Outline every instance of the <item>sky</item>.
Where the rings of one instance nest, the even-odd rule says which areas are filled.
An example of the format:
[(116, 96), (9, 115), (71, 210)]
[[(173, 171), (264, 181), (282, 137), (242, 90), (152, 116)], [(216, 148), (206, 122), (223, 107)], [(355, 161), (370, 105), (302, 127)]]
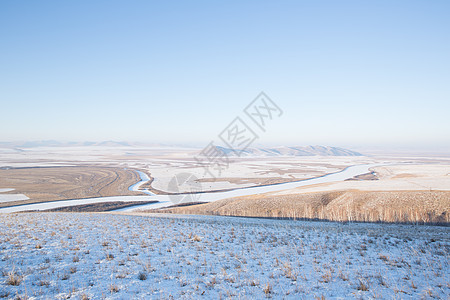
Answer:
[(282, 115), (269, 122), (265, 132), (258, 131), (258, 144), (283, 145), (305, 145), (314, 144), (353, 147), (392, 147), (450, 149), (450, 1), (155, 1), (0, 1), (0, 141), (33, 140), (98, 141), (111, 140), (185, 144), (206, 143), (213, 140), (238, 116), (245, 120), (244, 108), (263, 90), (283, 111)]

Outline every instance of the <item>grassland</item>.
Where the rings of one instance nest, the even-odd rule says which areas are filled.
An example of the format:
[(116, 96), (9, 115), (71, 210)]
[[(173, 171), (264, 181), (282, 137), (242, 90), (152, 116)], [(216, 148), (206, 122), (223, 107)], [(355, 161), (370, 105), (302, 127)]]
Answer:
[(140, 193), (128, 191), (129, 186), (139, 181), (140, 177), (136, 172), (130, 169), (96, 166), (76, 166), (72, 167), (43, 167), (0, 169), (0, 177), (1, 187), (8, 188), (14, 188), (13, 194), (19, 193), (24, 194), (30, 198), (29, 200), (13, 201), (0, 203), (0, 207), (4, 207), (18, 205), (51, 201), (60, 200), (85, 198), (115, 196), (136, 195)]
[(350, 190), (299, 194), (274, 195), (268, 194), (256, 195), (226, 199), (204, 204), (156, 210), (149, 211), (180, 214), (189, 214), (258, 217), (300, 219), (314, 219), (336, 221), (386, 222), (424, 224), (450, 224), (450, 191), (360, 191)]

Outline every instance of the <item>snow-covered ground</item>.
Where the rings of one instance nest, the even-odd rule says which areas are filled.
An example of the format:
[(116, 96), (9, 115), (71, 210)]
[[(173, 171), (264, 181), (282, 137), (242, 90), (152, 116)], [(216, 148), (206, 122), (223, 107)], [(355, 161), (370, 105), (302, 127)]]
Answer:
[[(253, 180), (262, 181), (275, 178), (294, 179), (301, 180), (339, 171), (351, 165), (380, 162), (372, 157), (356, 156), (296, 156), (250, 157), (231, 157), (229, 166), (221, 170), (220, 178), (211, 181), (211, 176), (206, 173), (204, 168), (199, 166), (198, 162), (195, 158), (203, 148), (160, 147), (148, 146), (83, 146), (40, 147), (7, 149), (7, 151), (0, 150), (0, 168), (39, 167), (52, 166), (102, 165), (145, 170), (155, 179), (152, 184), (153, 188), (169, 192), (169, 182), (180, 172), (190, 173), (201, 179), (207, 180), (202, 182), (203, 190), (216, 190), (247, 187), (257, 185)], [(234, 183), (233, 179), (238, 179)]]
[(0, 202), (7, 202), (18, 201), (27, 200), (29, 199), (26, 195), (22, 194), (3, 194), (5, 195), (0, 194)]
[(318, 297), (335, 298), (397, 298), (402, 299), (437, 298), (446, 299), (450, 297), (449, 239), (450, 227), (438, 227), (367, 224), (347, 224), (217, 217), (179, 216), (138, 216), (103, 214), (24, 213), (0, 215), (0, 297), (60, 298), (121, 299), (164, 299), (195, 298), (214, 299), (231, 297), (260, 299), (265, 297), (298, 299)]
[[(29, 199), (26, 195), (22, 194), (0, 194), (0, 203), (4, 202), (8, 202), (15, 201), (25, 200)], [(0, 191), (0, 193), (9, 192), (14, 190), (15, 189), (7, 188), (1, 188)]]
[[(304, 157), (296, 157), (283, 156), (279, 157), (241, 157), (232, 157), (228, 166), (222, 170), (220, 175), (215, 181), (205, 181), (201, 183), (204, 190), (212, 190), (229, 189), (246, 187), (255, 185), (251, 181), (246, 183), (243, 181), (236, 183), (229, 182), (228, 179), (237, 178), (245, 179), (264, 178), (278, 178), (302, 180), (340, 171), (346, 167), (353, 165), (374, 163), (379, 161), (372, 158), (366, 157), (343, 157), (339, 156), (335, 157), (318, 157), (314, 156)], [(152, 175), (155, 179), (152, 184), (153, 188), (164, 191), (173, 192), (168, 187), (171, 179), (182, 171), (195, 175), (198, 179), (207, 179), (211, 177), (198, 163), (193, 157), (191, 160), (152, 160), (152, 164), (145, 167)]]
[(327, 184), (310, 186), (305, 186), (298, 188), (281, 191), (273, 195), (280, 195), (302, 193), (333, 191), (341, 190), (343, 191), (350, 190), (373, 191), (428, 191), (432, 190), (443, 191), (450, 191), (450, 164), (442, 164), (438, 165), (434, 164), (391, 164), (372, 168), (371, 170), (375, 171), (380, 180), (352, 181), (341, 181), (331, 182)]
[[(245, 188), (222, 192), (200, 193), (195, 195), (195, 201), (209, 202), (229, 198), (240, 196), (244, 196), (284, 190), (304, 186), (345, 180), (361, 174), (367, 173), (370, 168), (380, 164), (364, 164), (349, 167), (340, 172), (330, 174), (319, 177), (296, 182), (292, 182), (255, 187)], [(157, 203), (121, 209), (119, 211), (131, 211), (141, 209), (152, 209), (164, 207), (180, 203), (181, 199), (184, 199), (185, 195), (149, 195), (147, 196), (120, 196), (80, 199), (63, 200), (39, 203), (22, 205), (0, 208), (0, 213), (8, 213), (24, 211), (43, 210), (77, 205), (98, 203), (103, 202), (126, 201), (160, 201)], [(140, 172), (141, 176), (141, 181), (129, 188), (139, 188), (148, 178), (143, 177), (144, 173)]]

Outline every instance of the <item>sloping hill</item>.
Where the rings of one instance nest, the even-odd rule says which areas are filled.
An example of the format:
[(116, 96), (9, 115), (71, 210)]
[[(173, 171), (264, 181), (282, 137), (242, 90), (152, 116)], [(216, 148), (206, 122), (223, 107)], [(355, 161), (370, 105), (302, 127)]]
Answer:
[(450, 218), (448, 214), (450, 210), (450, 191), (370, 191), (348, 190), (346, 191), (336, 191), (300, 194), (273, 195), (269, 194), (256, 195), (226, 199), (204, 204), (166, 209), (161, 210), (161, 212), (181, 214), (189, 214), (212, 215), (258, 217), (304, 219), (316, 219), (338, 221), (392, 222), (428, 224), (450, 224)]
[[(362, 154), (354, 151), (338, 147), (326, 146), (293, 146), (295, 147), (279, 146), (281, 147), (263, 148), (247, 148), (239, 152), (241, 156), (362, 156)], [(230, 148), (223, 147), (217, 146), (221, 151), (228, 155), (237, 155), (237, 152)]]

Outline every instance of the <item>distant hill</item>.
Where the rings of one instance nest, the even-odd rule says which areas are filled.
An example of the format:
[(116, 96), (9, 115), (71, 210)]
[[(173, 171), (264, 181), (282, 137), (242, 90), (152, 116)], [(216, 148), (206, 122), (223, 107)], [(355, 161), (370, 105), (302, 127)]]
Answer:
[(0, 148), (4, 147), (5, 148), (24, 148), (47, 147), (69, 147), (92, 146), (116, 147), (127, 146), (133, 146), (126, 142), (107, 141), (99, 142), (92, 142), (88, 141), (84, 142), (71, 142), (73, 141), (64, 142), (53, 140), (41, 140), (39, 141), (34, 141), (12, 142), (0, 142)]
[[(281, 147), (261, 148), (247, 148), (241, 151), (239, 151), (241, 156), (362, 156), (362, 154), (354, 151), (338, 147), (326, 146), (293, 146), (295, 147), (279, 146)], [(225, 154), (230, 155), (239, 155), (233, 149), (218, 146), (216, 147), (225, 153)]]
[[(0, 148), (3, 152), (9, 149), (16, 151), (24, 151), (24, 149), (39, 147), (104, 147), (108, 148), (121, 147), (137, 147), (135, 146), (154, 147), (185, 148), (192, 148), (188, 146), (153, 143), (125, 142), (126, 141), (109, 141), (93, 142), (89, 141), (81, 142), (66, 141), (64, 142), (53, 140), (43, 140), (39, 141), (0, 142)], [(291, 147), (283, 146), (277, 147), (250, 147), (240, 151), (240, 156), (362, 156), (362, 154), (354, 151), (338, 147), (326, 146), (295, 146)], [(238, 154), (231, 148), (216, 146), (219, 149), (230, 156), (237, 156)], [(198, 149), (198, 146), (191, 149)]]

